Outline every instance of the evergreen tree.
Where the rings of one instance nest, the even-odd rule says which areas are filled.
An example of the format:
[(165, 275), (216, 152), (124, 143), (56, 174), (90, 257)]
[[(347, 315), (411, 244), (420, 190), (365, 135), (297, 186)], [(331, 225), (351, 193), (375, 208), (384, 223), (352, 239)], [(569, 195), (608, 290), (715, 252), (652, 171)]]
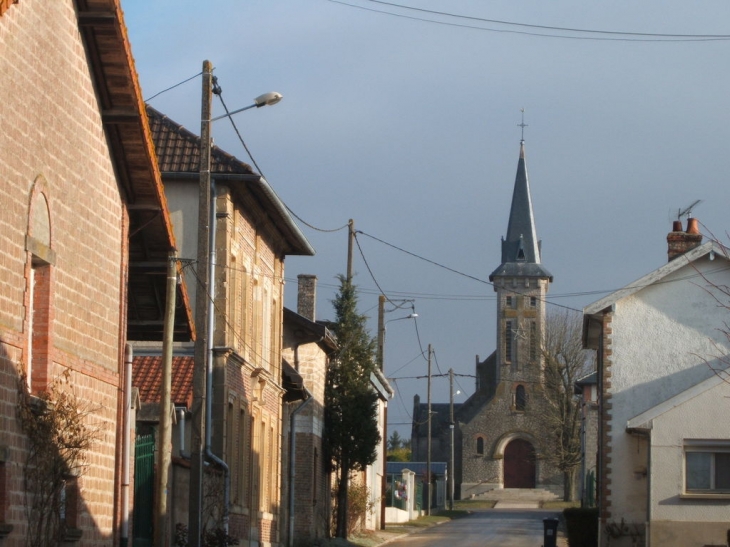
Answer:
[(380, 438), (377, 421), (378, 403), (377, 395), (370, 384), (370, 375), (375, 369), (375, 359), (376, 341), (369, 334), (366, 328), (366, 317), (357, 313), (357, 291), (351, 281), (340, 275), (340, 290), (333, 302), (337, 318), (332, 327), (337, 337), (339, 349), (337, 357), (331, 361), (327, 376), (325, 399), (325, 440), (329, 458), (337, 479), (336, 537), (346, 538), (348, 532), (347, 526), (348, 491), (350, 472), (362, 470), (375, 461), (377, 448)]

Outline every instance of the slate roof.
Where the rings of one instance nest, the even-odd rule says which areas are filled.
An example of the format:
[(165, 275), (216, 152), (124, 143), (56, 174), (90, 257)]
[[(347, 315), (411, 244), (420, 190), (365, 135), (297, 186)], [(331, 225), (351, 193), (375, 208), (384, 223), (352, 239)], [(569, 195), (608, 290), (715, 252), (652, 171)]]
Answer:
[(540, 246), (537, 236), (525, 159), (524, 141), (521, 141), (519, 157), (506, 238), (502, 238), (502, 263), (489, 277), (491, 282), (495, 276), (524, 277), (546, 277), (552, 281), (553, 275), (541, 265)]
[[(162, 376), (162, 356), (141, 356), (133, 358), (133, 366), (132, 385), (139, 389), (141, 404), (154, 403), (159, 403), (161, 398), (160, 388)], [(192, 404), (193, 391), (192, 386), (194, 360), (192, 356), (172, 357), (171, 399), (174, 405), (190, 408)]]

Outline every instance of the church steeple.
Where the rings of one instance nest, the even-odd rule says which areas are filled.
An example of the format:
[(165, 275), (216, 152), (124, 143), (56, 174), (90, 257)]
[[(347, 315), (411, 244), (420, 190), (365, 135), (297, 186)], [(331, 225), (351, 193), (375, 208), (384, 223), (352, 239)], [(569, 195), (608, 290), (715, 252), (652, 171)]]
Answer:
[(501, 264), (489, 277), (491, 282), (495, 276), (526, 277), (544, 277), (552, 281), (552, 274), (541, 265), (540, 244), (537, 236), (525, 159), (525, 149), (524, 140), (521, 140), (519, 157), (510, 213), (506, 238), (502, 238), (502, 251)]

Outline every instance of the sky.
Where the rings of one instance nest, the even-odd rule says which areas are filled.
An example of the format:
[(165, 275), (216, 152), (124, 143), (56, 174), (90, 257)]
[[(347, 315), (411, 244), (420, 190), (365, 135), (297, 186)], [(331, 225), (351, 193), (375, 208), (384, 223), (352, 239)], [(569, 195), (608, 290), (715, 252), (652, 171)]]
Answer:
[[(427, 346), (432, 345), (433, 402), (449, 402), (448, 368), (456, 373), (457, 404), (473, 393), (476, 356), (484, 359), (495, 349), (496, 304), (488, 276), (500, 263), (500, 238), (506, 234), (524, 113), (526, 158), (538, 236), (542, 241), (542, 263), (555, 276), (548, 296), (549, 310), (580, 309), (666, 263), (666, 236), (679, 211), (701, 199), (692, 211), (706, 235), (728, 242), (730, 110), (729, 102), (730, 4), (723, 0), (663, 0), (592, 2), (581, 0), (403, 0), (398, 4), (366, 0), (121, 0), (144, 97), (157, 109), (199, 135), (202, 62), (211, 60), (229, 110), (250, 105), (254, 97), (271, 90), (284, 94), (280, 104), (237, 114), (234, 119), (259, 170), (292, 213), (317, 255), (286, 258), (285, 306), (295, 310), (297, 274), (318, 275), (318, 319), (332, 319), (338, 276), (347, 270), (347, 220), (353, 219), (357, 235), (353, 265), (361, 312), (369, 316), (371, 335), (376, 336), (378, 296), (382, 291), (391, 301), (412, 300), (417, 319), (403, 319), (413, 310), (386, 305), (385, 371), (397, 393), (389, 406), (390, 430), (409, 438), (414, 394), (426, 402)], [(214, 123), (212, 134), (217, 145), (247, 163), (252, 162), (226, 119)], [(224, 111), (214, 99), (214, 117)]]

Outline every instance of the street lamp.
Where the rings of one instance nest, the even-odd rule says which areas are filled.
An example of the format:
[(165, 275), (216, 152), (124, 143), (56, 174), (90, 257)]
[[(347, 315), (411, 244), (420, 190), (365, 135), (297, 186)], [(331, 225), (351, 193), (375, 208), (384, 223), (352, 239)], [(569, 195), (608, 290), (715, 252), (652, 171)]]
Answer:
[(200, 156), (199, 171), (200, 175), (197, 253), (197, 269), (198, 287), (196, 291), (196, 307), (195, 316), (196, 336), (194, 358), (191, 451), (191, 463), (189, 517), (189, 547), (200, 547), (202, 527), (202, 492), (204, 461), (208, 446), (204, 439), (208, 439), (211, 395), (208, 380), (211, 365), (209, 355), (212, 346), (213, 318), (208, 300), (211, 284), (214, 274), (211, 270), (215, 267), (214, 224), (214, 212), (212, 208), (211, 157), (212, 144), (211, 135), (212, 122), (242, 111), (278, 103), (283, 96), (275, 92), (267, 93), (254, 99), (254, 104), (212, 119), (213, 70), (212, 63), (206, 59), (203, 63), (201, 118)]

